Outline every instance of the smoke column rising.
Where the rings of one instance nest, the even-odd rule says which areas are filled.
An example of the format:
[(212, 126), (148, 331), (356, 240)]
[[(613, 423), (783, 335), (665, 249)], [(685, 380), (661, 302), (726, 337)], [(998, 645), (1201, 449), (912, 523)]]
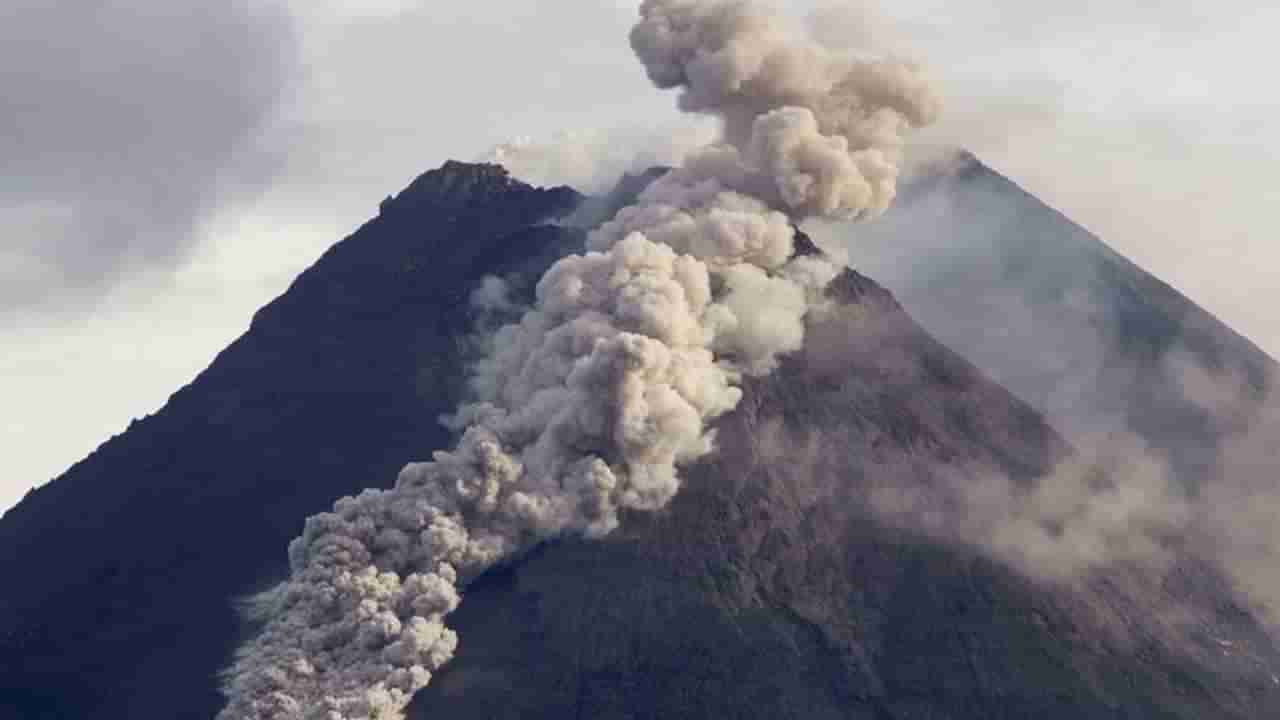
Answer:
[(645, 0), (631, 43), (658, 88), (680, 88), (679, 107), (723, 121), (723, 140), (690, 153), (682, 166), (652, 184), (637, 201), (590, 235), (587, 254), (563, 257), (538, 281), (535, 303), (518, 322), (498, 329), (489, 352), (472, 371), (474, 400), (449, 419), (462, 434), (455, 448), (405, 467), (392, 490), (371, 489), (336, 502), (333, 512), (312, 516), (289, 549), (291, 577), (253, 602), (263, 631), (240, 650), (225, 676), (229, 703), (219, 720), (381, 720), (401, 718), (410, 700), (452, 656), (459, 640), (444, 622), (460, 601), (460, 589), (479, 574), (559, 534), (601, 537), (617, 527), (619, 510), (655, 510), (667, 504), (680, 488), (679, 468), (715, 450), (710, 422), (737, 406), (743, 374), (768, 373), (780, 355), (801, 348), (807, 314), (821, 308), (822, 289), (839, 269), (821, 257), (793, 257), (793, 223), (814, 216), (841, 219), (875, 215), (892, 202), (905, 132), (933, 121), (939, 104), (917, 66), (902, 61), (837, 53), (790, 32), (779, 18), (752, 3), (733, 0)]

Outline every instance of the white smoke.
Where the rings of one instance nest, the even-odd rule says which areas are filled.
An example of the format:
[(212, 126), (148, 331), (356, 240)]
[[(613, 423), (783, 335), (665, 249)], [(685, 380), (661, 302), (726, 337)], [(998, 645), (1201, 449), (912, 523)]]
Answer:
[(482, 280), (480, 285), (471, 293), (470, 303), (473, 308), (483, 314), (516, 312), (522, 308), (512, 297), (513, 292), (507, 280), (493, 275), (486, 275)]
[(678, 167), (688, 153), (715, 141), (719, 131), (713, 122), (704, 121), (660, 130), (576, 130), (561, 132), (549, 138), (520, 137), (493, 147), (481, 158), (484, 162), (500, 164), (515, 177), (535, 186), (553, 186), (566, 185), (587, 194), (603, 194), (614, 188), (625, 174), (639, 174), (655, 167)]
[(1049, 475), (1038, 479), (1029, 487), (1020, 487), (1002, 474), (987, 475), (963, 492), (964, 513), (973, 531), (970, 536), (982, 547), (1031, 576), (1060, 581), (1081, 577), (1095, 570), (1118, 566), (1137, 566), (1163, 572), (1173, 562), (1170, 539), (1183, 535), (1192, 518), (1192, 505), (1172, 480), (1168, 468), (1135, 438), (1119, 435), (1100, 440), (1061, 462)]
[[(738, 405), (742, 375), (768, 372), (782, 355), (802, 347), (807, 313), (822, 306), (822, 289), (839, 269), (819, 256), (793, 258), (794, 222), (813, 216), (848, 218), (878, 213), (891, 201), (904, 132), (932, 120), (938, 105), (916, 67), (899, 61), (837, 54), (780, 29), (775, 17), (754, 4), (733, 0), (646, 0), (631, 44), (658, 86), (683, 88), (681, 107), (723, 119), (725, 140), (691, 153), (680, 168), (654, 182), (636, 202), (590, 235), (587, 254), (562, 258), (538, 281), (535, 304), (516, 322), (499, 329), (471, 377), (475, 398), (449, 420), (462, 434), (455, 448), (403, 469), (392, 490), (369, 490), (307, 520), (304, 533), (289, 546), (292, 577), (255, 603), (264, 630), (241, 650), (227, 674), (228, 705), (220, 720), (399, 719), (412, 696), (452, 656), (459, 638), (444, 624), (471, 578), (551, 537), (570, 532), (598, 538), (616, 528), (621, 509), (654, 510), (666, 505), (680, 488), (679, 468), (714, 451), (711, 421)], [(483, 305), (507, 298), (504, 289), (491, 281), (475, 297)]]
[(1274, 626), (1280, 626), (1280, 568), (1275, 561), (1280, 555), (1280, 436), (1280, 385), (1262, 389), (1251, 384), (1243, 370), (1229, 367), (1211, 371), (1193, 361), (1194, 357), (1174, 352), (1166, 360), (1167, 369), (1173, 373), (1187, 399), (1199, 406), (1224, 435), (1215, 466), (1199, 490), (1195, 505), (1197, 512), (1196, 538), (1206, 555), (1218, 564), (1242, 594)]

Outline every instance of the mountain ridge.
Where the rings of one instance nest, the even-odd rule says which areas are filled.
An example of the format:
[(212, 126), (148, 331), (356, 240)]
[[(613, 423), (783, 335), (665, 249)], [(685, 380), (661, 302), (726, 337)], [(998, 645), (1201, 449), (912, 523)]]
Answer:
[[(539, 225), (574, 210), (582, 197), (567, 188), (537, 189), (512, 181), (501, 168), (451, 163), (420, 177), (352, 235), (330, 248), (281, 295), (256, 313), (248, 330), (157, 412), (132, 424), (54, 482), (33, 491), (0, 519), (0, 570), (23, 581), (0, 591), (0, 718), (84, 717), (99, 711), (115, 717), (210, 717), (221, 699), (214, 680), (242, 630), (232, 600), (277, 579), (284, 567), (284, 549), (307, 515), (369, 485), (389, 484), (403, 464), (449, 441), (437, 418), (455, 405), (464, 370), (455, 346), (471, 332), (467, 296), (483, 275), (563, 252), (581, 233)], [(502, 256), (520, 242), (537, 247), (512, 262)], [(180, 697), (205, 710), (172, 714)], [(130, 678), (158, 678), (146, 687), (132, 687)], [(134, 667), (112, 669), (126, 657)]]
[[(1193, 489), (1211, 475), (1223, 441), (1256, 418), (1262, 400), (1276, 385), (1280, 365), (1257, 346), (1171, 286), (1141, 269), (1102, 240), (964, 150), (904, 183), (895, 206), (875, 222), (852, 228), (816, 228), (823, 242), (849, 244), (861, 267), (887, 285), (925, 328), (1038, 409), (1074, 439), (1104, 426), (1132, 432), (1168, 459), (1179, 478)], [(1186, 386), (1197, 383), (1220, 386), (1229, 396), (1231, 418), (1215, 416)]]
[[(814, 329), (805, 348), (772, 377), (749, 381), (745, 402), (721, 427), (722, 454), (695, 468), (672, 509), (653, 517), (628, 517), (621, 531), (603, 542), (559, 541), (481, 579), (459, 609), (460, 657), (415, 702), (417, 714), (444, 707), (463, 717), (518, 712), (627, 717), (724, 715), (778, 717), (807, 708), (832, 717), (911, 718), (1077, 717), (1082, 710), (1111, 712), (1115, 717), (1244, 717), (1245, 702), (1273, 697), (1260, 676), (1221, 665), (1206, 673), (1156, 632), (1147, 633), (1142, 655), (1085, 633), (1079, 614), (1097, 611), (1142, 628), (1141, 612), (1092, 608), (1077, 595), (1056, 595), (970, 551), (879, 522), (859, 509), (859, 493), (879, 478), (929, 482), (947, 464), (976, 460), (1027, 480), (1042, 474), (1069, 449), (1041, 416), (916, 325), (887, 289), (850, 269), (832, 285), (833, 296), (850, 311)], [(243, 631), (231, 602), (282, 577), (286, 545), (309, 513), (325, 509), (336, 497), (392, 482), (399, 467), (447, 444), (450, 434), (435, 421), (459, 399), (474, 317), (467, 297), (485, 274), (510, 274), (528, 281), (563, 253), (582, 247), (583, 231), (550, 221), (575, 211), (583, 198), (567, 188), (537, 189), (512, 180), (500, 167), (448, 163), (382, 203), (379, 215), (330, 250), (254, 318), (249, 330), (167, 403), (0, 518), (0, 570), (25, 582), (0, 594), (0, 718), (209, 718), (221, 704), (214, 679)], [(1226, 600), (1213, 626), (1261, 658), (1275, 653), (1252, 633), (1249, 614)], [(593, 614), (596, 637), (621, 644), (586, 644), (574, 607)], [(488, 703), (496, 676), (514, 683), (504, 710)], [(672, 645), (657, 633), (668, 620), (683, 629)], [(1166, 706), (1189, 692), (1188, 713)], [(735, 683), (746, 678), (755, 691), (735, 696)], [(979, 610), (959, 632), (951, 620)], [(661, 652), (693, 653), (684, 665)], [(1056, 701), (1055, 681), (1070, 690)], [(1010, 693), (1022, 704), (1000, 708)]]

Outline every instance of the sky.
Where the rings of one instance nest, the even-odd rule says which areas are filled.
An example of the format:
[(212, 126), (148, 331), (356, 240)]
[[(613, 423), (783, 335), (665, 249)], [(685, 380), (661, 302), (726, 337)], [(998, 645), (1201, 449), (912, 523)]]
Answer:
[[(636, 8), (625, 0), (363, 0), (227, 0), (217, 3), (171, 0), (11, 0), (0, 8), (0, 362), (0, 451), (9, 463), (0, 479), (0, 511), (58, 474), (137, 418), (155, 411), (249, 325), (250, 317), (326, 249), (375, 213), (378, 201), (447, 159), (476, 160), (519, 138), (556, 150), (577, 146), (571, 162), (548, 165), (546, 177), (597, 185), (641, 155), (656, 160), (706, 129), (674, 112), (674, 98), (651, 88), (625, 42)], [(1280, 13), (1262, 2), (966, 0), (901, 0), (891, 3), (790, 1), (787, 10), (833, 45), (858, 44), (914, 56), (932, 69), (947, 103), (944, 118), (922, 141), (964, 146), (1276, 355), (1280, 353), (1280, 282), (1275, 281), (1274, 208), (1280, 205), (1280, 140), (1269, 121), (1280, 108), (1280, 88), (1266, 79)], [(587, 164), (582, 147), (608, 150), (608, 163)]]

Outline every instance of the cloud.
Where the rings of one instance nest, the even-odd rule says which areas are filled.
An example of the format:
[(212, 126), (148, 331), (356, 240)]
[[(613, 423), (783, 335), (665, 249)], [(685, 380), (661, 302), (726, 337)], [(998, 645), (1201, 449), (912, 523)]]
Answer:
[(1061, 581), (1110, 567), (1136, 565), (1162, 572), (1171, 566), (1174, 556), (1171, 540), (1186, 531), (1192, 509), (1163, 462), (1133, 437), (1121, 435), (1105, 438), (1059, 464), (1050, 475), (1039, 479), (1030, 487), (1020, 487), (1001, 475), (989, 475), (962, 492), (965, 520), (972, 525), (973, 539), (988, 551), (1034, 577)]
[(1280, 296), (1269, 269), (1276, 261), (1274, 207), (1280, 195), (1270, 178), (1280, 158), (1280, 142), (1266, 125), (1280, 107), (1280, 95), (1247, 70), (1270, 51), (1280, 9), (1244, 0), (1228, 0), (1211, 6), (1185, 1), (1158, 4), (1100, 2), (1062, 3), (905, 0), (884, 6), (875, 17), (937, 73), (946, 92), (947, 114), (920, 138), (924, 142), (966, 148), (1108, 242), (1120, 252), (1190, 296), (1274, 353), (1280, 348), (1279, 314)]
[(201, 224), (227, 203), (249, 197), (273, 175), (275, 160), (258, 144), (291, 81), (295, 38), (291, 19), (280, 6), (246, 0), (214, 3), (144, 0), (85, 3), (74, 0), (18, 0), (7, 5), (0, 27), (0, 157), (4, 157), (6, 176), (0, 183), (0, 234), (5, 238), (0, 263), (0, 315), (70, 309), (94, 301), (134, 271), (171, 269), (181, 263), (198, 240)]
[(1225, 433), (1209, 478), (1198, 488), (1197, 503), (1200, 513), (1195, 534), (1203, 552), (1218, 563), (1246, 597), (1267, 614), (1272, 622), (1280, 622), (1280, 572), (1275, 559), (1280, 556), (1280, 386), (1273, 384), (1268, 391), (1259, 393), (1242, 373), (1231, 368), (1209, 371), (1175, 354), (1169, 357), (1169, 371), (1177, 377), (1186, 397), (1200, 406), (1212, 419), (1212, 423)]
[[(455, 447), (403, 468), (392, 490), (371, 489), (337, 501), (332, 511), (312, 516), (289, 550), (291, 577), (253, 603), (262, 631), (242, 647), (225, 677), (229, 704), (219, 718), (401, 718), (410, 700), (452, 656), (459, 640), (445, 624), (467, 582), (549, 538), (568, 533), (598, 538), (617, 528), (623, 512), (661, 510), (680, 490), (682, 468), (716, 450), (711, 421), (736, 408), (744, 376), (770, 373), (780, 355), (802, 348), (807, 315), (827, 307), (823, 289), (838, 270), (820, 255), (796, 256), (794, 220), (812, 216), (853, 217), (880, 210), (892, 198), (903, 135), (927, 123), (937, 103), (917, 67), (897, 61), (840, 55), (777, 28), (776, 17), (753, 4), (722, 0), (644, 0), (630, 40), (656, 86), (680, 90), (680, 107), (721, 119), (725, 137), (687, 154), (683, 164), (652, 182), (634, 202), (588, 235), (586, 253), (562, 257), (538, 280), (534, 300), (516, 320), (499, 328), (472, 371), (473, 398), (445, 422), (461, 433)], [(514, 310), (507, 284), (489, 277), (471, 298), (480, 308)]]
[(501, 164), (515, 176), (530, 184), (544, 186), (567, 185), (583, 193), (602, 194), (612, 190), (624, 174), (639, 174), (656, 167), (672, 167), (680, 164), (687, 153), (714, 140), (717, 132), (714, 124), (705, 122), (653, 131), (618, 129), (591, 129), (560, 132), (548, 139), (521, 138), (497, 145), (482, 157), (483, 161)]

